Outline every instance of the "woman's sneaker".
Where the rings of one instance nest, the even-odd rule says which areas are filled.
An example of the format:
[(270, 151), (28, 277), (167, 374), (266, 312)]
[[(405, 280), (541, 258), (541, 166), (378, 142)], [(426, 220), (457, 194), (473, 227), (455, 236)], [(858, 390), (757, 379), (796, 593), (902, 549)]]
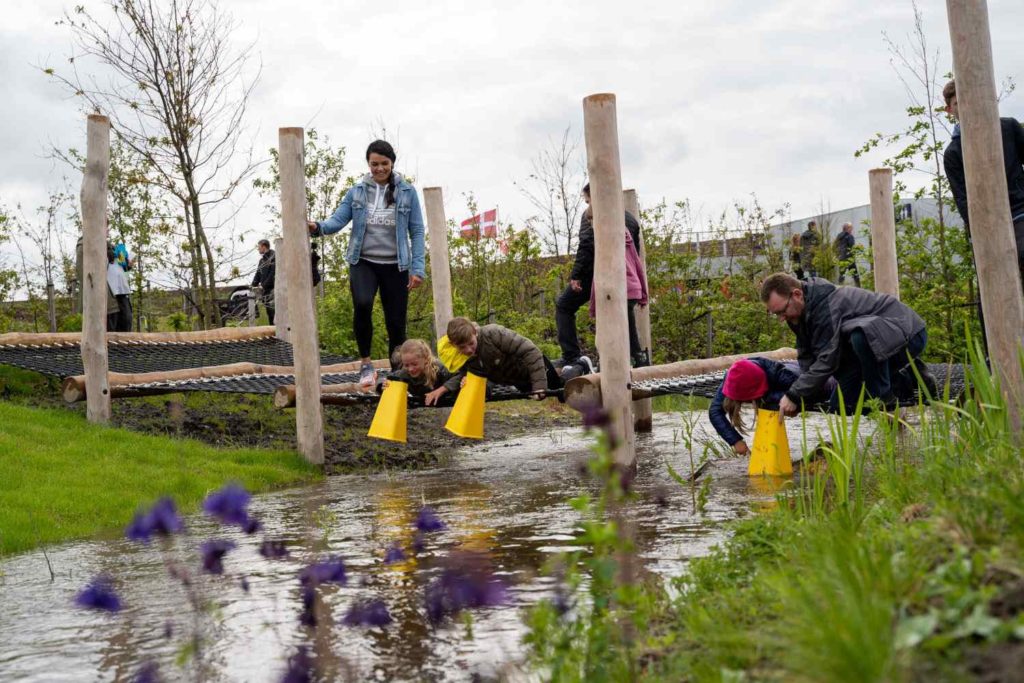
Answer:
[(360, 370), (359, 381), (360, 386), (368, 388), (373, 386), (376, 382), (376, 371), (372, 363), (363, 363)]

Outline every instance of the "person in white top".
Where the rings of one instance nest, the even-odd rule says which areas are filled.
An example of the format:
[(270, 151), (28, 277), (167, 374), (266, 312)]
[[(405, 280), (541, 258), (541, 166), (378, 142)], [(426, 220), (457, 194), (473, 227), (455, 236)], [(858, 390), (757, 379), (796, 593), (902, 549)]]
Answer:
[(132, 331), (132, 308), (130, 298), (131, 289), (125, 272), (116, 261), (116, 255), (114, 249), (108, 244), (108, 255), (107, 282), (110, 292), (115, 298), (118, 304), (118, 310), (108, 314), (108, 322), (107, 327), (108, 331)]

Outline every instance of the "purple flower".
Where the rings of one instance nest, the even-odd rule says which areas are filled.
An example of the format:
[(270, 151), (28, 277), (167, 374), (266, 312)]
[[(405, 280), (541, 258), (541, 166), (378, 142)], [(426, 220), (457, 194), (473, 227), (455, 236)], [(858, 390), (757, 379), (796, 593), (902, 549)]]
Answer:
[(427, 533), (440, 531), (445, 529), (446, 525), (437, 515), (434, 509), (429, 506), (423, 506), (419, 511), (415, 523), (416, 529), (422, 532)]
[(183, 531), (184, 524), (176, 509), (175, 504), (171, 498), (165, 497), (160, 499), (146, 512), (137, 512), (132, 521), (126, 529), (125, 535), (128, 539), (148, 544), (153, 535), (160, 535), (165, 536)]
[(301, 589), (300, 596), (303, 608), (299, 618), (301, 624), (311, 627), (315, 627), (317, 622), (314, 610), (315, 598), (315, 590), (312, 585), (305, 584)]
[(242, 487), (236, 484), (228, 484), (220, 490), (208, 495), (203, 504), (203, 508), (206, 513), (218, 519), (223, 523), (245, 527), (250, 521), (247, 510), (247, 506), (251, 498), (250, 494)]
[(224, 570), (223, 563), (223, 558), (226, 553), (236, 547), (235, 542), (219, 539), (207, 541), (201, 544), (200, 551), (202, 558), (203, 569), (208, 573), (215, 574), (222, 574)]
[(243, 530), (246, 534), (250, 535), (254, 534), (262, 528), (262, 524), (257, 518), (249, 517), (242, 526)]
[(301, 570), (299, 575), (300, 581), (303, 585), (316, 585), (326, 583), (336, 583), (344, 585), (347, 581), (345, 566), (343, 560), (337, 556), (332, 556), (320, 562), (308, 566)]
[(290, 556), (284, 540), (275, 540), (265, 539), (261, 544), (258, 550), (259, 554), (268, 559), (280, 559)]
[(406, 555), (398, 542), (395, 542), (385, 551), (384, 564), (391, 564), (403, 561), (406, 559)]
[(587, 428), (603, 428), (609, 426), (611, 421), (610, 415), (600, 404), (596, 404), (586, 407), (583, 411), (583, 425)]
[(413, 538), (412, 549), (415, 553), (420, 553), (424, 551), (426, 546), (424, 533), (417, 531)]
[(132, 683), (159, 683), (160, 679), (159, 674), (159, 667), (154, 661), (147, 661), (134, 675), (131, 679)]
[(121, 599), (115, 592), (111, 584), (111, 579), (107, 576), (101, 575), (94, 578), (92, 582), (75, 597), (75, 604), (81, 607), (111, 612), (119, 612), (122, 608)]
[(425, 594), (425, 605), (428, 618), (432, 623), (437, 624), (447, 615), (455, 615), (464, 609), (499, 605), (508, 602), (508, 591), (503, 582), (494, 577), (486, 563), (486, 558), (468, 553), (456, 553), (448, 558), (449, 566), (427, 586)]
[(393, 621), (383, 601), (378, 599), (358, 602), (352, 605), (342, 622), (347, 626), (386, 626)]
[(313, 679), (314, 669), (312, 660), (307, 646), (298, 646), (296, 653), (289, 657), (287, 670), (281, 680), (281, 683), (311, 683)]

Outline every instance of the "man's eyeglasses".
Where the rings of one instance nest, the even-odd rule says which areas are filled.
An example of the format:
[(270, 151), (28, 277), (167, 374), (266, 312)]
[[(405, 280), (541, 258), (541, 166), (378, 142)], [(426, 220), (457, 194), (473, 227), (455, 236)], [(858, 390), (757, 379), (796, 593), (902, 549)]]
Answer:
[(780, 319), (784, 319), (785, 314), (788, 310), (792, 297), (792, 292), (787, 298), (785, 304), (781, 309), (777, 310), (773, 310), (769, 309), (770, 315), (774, 316)]

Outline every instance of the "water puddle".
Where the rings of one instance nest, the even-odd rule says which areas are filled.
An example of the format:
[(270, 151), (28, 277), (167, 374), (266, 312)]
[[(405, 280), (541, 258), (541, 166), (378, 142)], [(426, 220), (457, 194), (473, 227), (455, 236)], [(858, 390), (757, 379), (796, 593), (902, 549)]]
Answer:
[[(42, 552), (26, 553), (0, 562), (0, 678), (6, 681), (68, 681), (129, 680), (145, 660), (156, 660), (167, 680), (195, 679), (195, 668), (180, 669), (174, 660), (191, 633), (201, 632), (202, 680), (275, 681), (282, 676), (285, 657), (304, 642), (329, 655), (334, 679), (451, 681), (494, 678), (523, 659), (521, 608), (552, 594), (554, 583), (539, 570), (553, 555), (570, 549), (578, 517), (567, 500), (591, 488), (579, 471), (589, 442), (579, 429), (562, 429), (468, 448), (448, 466), (428, 471), (337, 476), (315, 486), (256, 497), (249, 509), (265, 523), (265, 532), (250, 537), (198, 516), (186, 520), (190, 532), (161, 552), (158, 542), (146, 548), (124, 540), (76, 542), (48, 549), (56, 579), (51, 581)], [(694, 509), (690, 490), (673, 482), (665, 463), (686, 475), (690, 462), (680, 435), (680, 414), (657, 414), (653, 434), (638, 436), (639, 472), (635, 487), (641, 498), (635, 507), (638, 553), (645, 571), (667, 576), (679, 574), (688, 559), (703, 555), (724, 536), (723, 522), (749, 514), (753, 505), (772, 499), (773, 489), (747, 479), (744, 460), (721, 461), (711, 468), (713, 480), (703, 513)], [(472, 611), (471, 639), (462, 620), (431, 627), (425, 617), (423, 591), (444, 557), (457, 549), (485, 553), (495, 573), (510, 585), (511, 605)], [(349, 569), (349, 584), (321, 589), (333, 624), (318, 630), (319, 643), (312, 643), (310, 630), (300, 625), (298, 569), (328, 553), (342, 555)], [(180, 562), (197, 570), (197, 544), (211, 537), (231, 539), (239, 546), (225, 557), (225, 576), (197, 576), (192, 585), (196, 594), (217, 607), (210, 613), (196, 614), (183, 587), (168, 577), (165, 562)], [(399, 564), (383, 565), (384, 550), (395, 541), (411, 546), (415, 514), (425, 502), (434, 507), (448, 528), (429, 537), (424, 551)], [(114, 616), (73, 607), (74, 595), (94, 576), (104, 572), (111, 575), (127, 607)], [(387, 628), (348, 629), (339, 623), (353, 601), (369, 597), (383, 598), (395, 621)], [(291, 557), (271, 562), (257, 553), (264, 536), (289, 540)], [(702, 414), (695, 422), (696, 457), (713, 432)], [(794, 455), (799, 452), (799, 424), (789, 426)]]

